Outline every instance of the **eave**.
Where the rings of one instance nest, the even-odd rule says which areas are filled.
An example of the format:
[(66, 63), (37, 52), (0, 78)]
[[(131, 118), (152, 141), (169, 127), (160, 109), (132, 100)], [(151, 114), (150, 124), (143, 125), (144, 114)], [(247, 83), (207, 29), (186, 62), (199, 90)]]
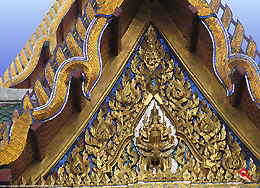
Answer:
[[(245, 113), (239, 109), (234, 108), (228, 101), (226, 98), (226, 93), (215, 76), (203, 62), (204, 61), (199, 53), (190, 53), (186, 47), (187, 42), (178, 27), (160, 4), (155, 4), (154, 8), (150, 3), (142, 5), (122, 39), (122, 49), (118, 56), (111, 56), (103, 68), (102, 76), (96, 87), (93, 91), (91, 101), (87, 101), (83, 100), (82, 103), (85, 103), (81, 112), (73, 112), (72, 114), (58, 133), (46, 148), (46, 157), (40, 162), (34, 161), (23, 173), (18, 175), (20, 177), (32, 177), (37, 180), (41, 175), (45, 175), (60, 159), (67, 150), (81, 133), (87, 123), (93, 116), (104, 99), (110, 91), (123, 69), (124, 65), (130, 57), (133, 50), (137, 44), (149, 23), (152, 22), (164, 36), (174, 51), (178, 56), (186, 70), (203, 93), (210, 102), (235, 133), (259, 160), (260, 143), (258, 138), (259, 132), (253, 122), (249, 120)], [(18, 178), (14, 183), (18, 184), (21, 178)], [(22, 154), (20, 160), (24, 158), (26, 154)], [(19, 162), (19, 158), (18, 160), (14, 164)]]

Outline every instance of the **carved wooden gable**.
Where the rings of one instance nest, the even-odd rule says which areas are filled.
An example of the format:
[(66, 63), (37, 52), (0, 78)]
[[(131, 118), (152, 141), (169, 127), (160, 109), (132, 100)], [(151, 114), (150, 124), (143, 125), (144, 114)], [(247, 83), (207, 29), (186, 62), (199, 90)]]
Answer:
[[(167, 44), (155, 27), (151, 24), (145, 32), (129, 60), (125, 63), (125, 67), (121, 75), (117, 79), (116, 83), (104, 101), (75, 142), (54, 168), (50, 170), (47, 176), (42, 177), (37, 182), (33, 179), (28, 180), (22, 179), (22, 184), (63, 185), (71, 186), (75, 185), (102, 186), (126, 185), (130, 187), (141, 186), (195, 187), (208, 186), (239, 187), (243, 186), (254, 187), (258, 185), (260, 175), (258, 169), (259, 161), (244, 145), (232, 131), (203, 95), (183, 68), (180, 61)], [(250, 185), (239, 176), (239, 171), (244, 168), (252, 179)]]

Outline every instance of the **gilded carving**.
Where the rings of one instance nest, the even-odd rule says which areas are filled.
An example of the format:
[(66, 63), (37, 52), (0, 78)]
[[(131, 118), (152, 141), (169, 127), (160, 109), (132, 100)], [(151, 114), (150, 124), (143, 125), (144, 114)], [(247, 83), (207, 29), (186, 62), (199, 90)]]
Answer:
[[(105, 114), (104, 120), (98, 119), (97, 123), (104, 122), (105, 128), (98, 125), (90, 131), (90, 134), (100, 131), (104, 131), (99, 135), (95, 134), (89, 139), (90, 143), (96, 143), (96, 145), (89, 145), (94, 151), (97, 148), (104, 151), (99, 153), (101, 159), (98, 163), (103, 171), (108, 172), (113, 168), (122, 154), (122, 148), (126, 147), (133, 135), (134, 126), (144, 110), (143, 103), (150, 95), (154, 96), (158, 94), (165, 103), (164, 109), (175, 123), (177, 131), (177, 136), (187, 144), (196, 159), (206, 168), (219, 169), (218, 159), (223, 155), (228, 155), (224, 151), (230, 149), (225, 146), (226, 138), (225, 128), (219, 124), (218, 119), (214, 113), (204, 103), (199, 100), (198, 94), (192, 93), (190, 83), (186, 81), (180, 68), (174, 64), (168, 53), (163, 53), (163, 47), (157, 37), (153, 29), (149, 27), (147, 36), (140, 49), (138, 54), (134, 58), (130, 68), (125, 75), (125, 81), (119, 86), (116, 94), (111, 96), (109, 104), (111, 120)], [(101, 71), (102, 63), (99, 49), (100, 41), (100, 37), (111, 19), (102, 16), (97, 18), (94, 17), (87, 31), (87, 35), (83, 50), (83, 57), (67, 59), (61, 50), (62, 61), (54, 79), (53, 89), (48, 102), (45, 95), (45, 100), (40, 103), (45, 104), (33, 110), (31, 120), (47, 121), (55, 117), (62, 111), (68, 95), (69, 79), (72, 72), (77, 68), (82, 68), (85, 80), (83, 90), (84, 95), (88, 98), (92, 90), (101, 76)], [(189, 0), (199, 11), (199, 16), (204, 19), (204, 23), (207, 23), (209, 30), (214, 34), (216, 56), (214, 68), (219, 74), (218, 76), (228, 91), (228, 96), (234, 91), (233, 84), (230, 78), (230, 73), (236, 66), (241, 65), (247, 72), (246, 77), (249, 90), (254, 101), (259, 104), (259, 98), (260, 94), (259, 85), (259, 69), (249, 57), (238, 54), (229, 56), (229, 50), (225, 47), (228, 43), (225, 30), (221, 25), (216, 18), (212, 16), (214, 12), (204, 0)], [(48, 36), (42, 23), (41, 28), (46, 35), (41, 37), (38, 26), (36, 34), (36, 40), (34, 34), (30, 41), (35, 44), (34, 52), (30, 52), (27, 47), (21, 51), (20, 56), (23, 64), (29, 66), (11, 81), (9, 77), (9, 68), (4, 75), (4, 80), (1, 81), (3, 85), (10, 86), (12, 81), (17, 83), (23, 80), (31, 73), (35, 66), (38, 58), (38, 53), (42, 46), (43, 42), (49, 41), (52, 52), (56, 44), (55, 32), (60, 20), (69, 8), (73, 1), (68, 1), (64, 3), (60, 1), (61, 9), (60, 11), (56, 2), (49, 15), (54, 19), (48, 29)], [(97, 12), (98, 14), (111, 16), (115, 8), (121, 5), (122, 0), (116, 1), (105, 1)], [(23, 139), (22, 146), (9, 147), (17, 157), (6, 159), (6, 151), (1, 150), (0, 155), (1, 164), (7, 164), (15, 160), (19, 155), (24, 147), (26, 139)], [(26, 138), (27, 132), (20, 131), (23, 129), (28, 130), (29, 124), (14, 128), (17, 124), (13, 123), (13, 129), (23, 133), (22, 138)], [(74, 51), (75, 54), (81, 54), (81, 47), (70, 46)], [(117, 126), (116, 129), (110, 126), (109, 121), (116, 122)], [(25, 51), (31, 55), (30, 61), (26, 58)], [(233, 164), (233, 161), (227, 157), (227, 161)], [(135, 79), (131, 78), (130, 74), (135, 74)], [(53, 10), (57, 14), (55, 20)], [(208, 130), (205, 132), (201, 131), (203, 128)], [(3, 145), (10, 144), (3, 141)], [(27, 116), (22, 113), (20, 117)], [(70, 37), (71, 41), (75, 40)], [(49, 25), (47, 20), (46, 24)]]
[[(172, 158), (172, 154), (177, 144), (174, 135), (172, 135), (172, 130), (170, 126), (167, 127), (165, 120), (165, 115), (163, 115), (163, 121), (160, 120), (161, 118), (157, 109), (156, 108), (156, 104), (154, 104), (150, 114), (149, 118), (145, 115), (143, 122), (143, 126), (140, 126), (138, 131), (139, 135), (135, 134), (135, 146), (138, 152), (140, 157), (137, 168), (139, 172), (138, 177), (138, 181), (145, 181), (155, 179), (162, 179), (160, 178), (166, 179), (173, 178), (173, 174), (175, 170), (174, 163), (174, 159)], [(147, 176), (148, 173), (151, 176)]]
[[(140, 182), (161, 182), (160, 186), (172, 184), (176, 181), (185, 181), (187, 186), (199, 186), (199, 183), (213, 183), (228, 182), (239, 182), (240, 186), (246, 182), (239, 177), (239, 170), (247, 167), (253, 183), (259, 183), (259, 171), (252, 157), (246, 153), (234, 135), (227, 131), (221, 120), (203, 98), (199, 96), (197, 91), (192, 89), (192, 84), (176, 61), (164, 48), (154, 28), (150, 25), (140, 46), (131, 61), (131, 65), (127, 66), (117, 84), (90, 123), (68, 155), (64, 164), (60, 164), (51, 174), (38, 180), (36, 184), (61, 185), (73, 186), (78, 185), (98, 186), (111, 185), (124, 185), (133, 186)], [(23, 178), (22, 184), (28, 184)], [(36, 183), (30, 179), (29, 183)]]

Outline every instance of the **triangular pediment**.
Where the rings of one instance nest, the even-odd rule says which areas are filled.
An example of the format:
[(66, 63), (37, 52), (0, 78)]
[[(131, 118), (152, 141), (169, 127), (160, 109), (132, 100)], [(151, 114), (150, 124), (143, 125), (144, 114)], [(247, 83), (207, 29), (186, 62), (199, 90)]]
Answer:
[(259, 162), (255, 157), (242, 143), (203, 95), (186, 72), (180, 61), (172, 51), (157, 29), (151, 23), (127, 62), (121, 75), (118, 75), (116, 83), (111, 87), (111, 91), (104, 99), (101, 105), (90, 121), (85, 124), (85, 128), (81, 134), (59, 162), (43, 177), (38, 182), (39, 184), (78, 185), (98, 186), (113, 185), (130, 185), (140, 182), (163, 182), (159, 186), (180, 180), (179, 185), (192, 185), (196, 186), (200, 183), (240, 182), (240, 185), (245, 181), (239, 177), (239, 171), (245, 167), (252, 176), (252, 181), (257, 183), (256, 167)]

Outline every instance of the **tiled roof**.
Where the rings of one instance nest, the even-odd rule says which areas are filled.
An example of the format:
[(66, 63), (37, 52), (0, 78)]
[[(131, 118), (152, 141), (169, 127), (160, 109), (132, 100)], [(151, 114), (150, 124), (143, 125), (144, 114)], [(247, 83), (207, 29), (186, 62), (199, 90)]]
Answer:
[(1, 105), (0, 106), (0, 123), (4, 123), (6, 121), (11, 122), (11, 120), (12, 114), (16, 106), (18, 106), (18, 108), (22, 105), (18, 104), (3, 104)]
[[(22, 99), (27, 92), (31, 92), (33, 90), (29, 89), (22, 89), (4, 88), (0, 88), (0, 123), (5, 123), (3, 122), (7, 121), (10, 123), (11, 123), (11, 119), (13, 112), (17, 105), (20, 110), (22, 103)], [(34, 98), (33, 101), (35, 100)]]

